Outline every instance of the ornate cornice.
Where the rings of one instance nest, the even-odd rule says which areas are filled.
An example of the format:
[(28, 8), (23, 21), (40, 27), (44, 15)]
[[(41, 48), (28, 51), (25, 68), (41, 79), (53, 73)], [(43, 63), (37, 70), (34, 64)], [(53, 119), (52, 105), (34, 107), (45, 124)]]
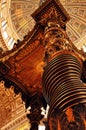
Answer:
[(1, 31), (0, 33), (0, 42), (2, 43), (0, 43), (3, 50), (7, 51), (8, 49), (2, 37)]
[[(0, 61), (4, 62), (10, 58), (12, 57), (16, 57), (14, 56), (20, 53), (21, 53), (22, 57), (25, 53), (25, 50), (26, 52), (28, 47), (28, 54), (34, 51), (32, 50), (37, 47), (40, 43), (40, 40), (43, 41), (41, 40), (42, 38), (42, 37), (41, 33), (40, 34), (39, 38), (36, 37), (38, 33), (39, 36), (38, 32), (39, 32), (42, 32), (42, 30), (40, 31), (41, 28), (37, 25), (35, 25), (34, 29), (28, 34), (27, 35), (22, 42), (21, 40), (20, 43), (17, 44), (17, 43), (14, 44), (14, 48), (12, 50), (4, 52), (1, 56), (0, 54)], [(34, 41), (37, 40), (35, 41), (39, 40), (38, 41), (36, 44), (36, 46), (32, 45), (35, 44)], [(41, 41), (41, 45), (42, 43)], [(33, 41), (33, 44), (32, 43)]]
[(42, 22), (40, 21), (44, 19), (47, 21), (48, 20), (50, 15), (53, 9), (54, 11), (55, 9), (55, 13), (57, 16), (61, 16), (63, 18), (61, 19), (65, 21), (63, 22), (68, 22), (66, 21), (70, 20), (70, 16), (69, 15), (66, 11), (62, 5), (59, 0), (47, 0), (41, 5), (43, 6), (39, 6), (41, 7), (32, 14), (32, 15), (36, 22), (38, 23)]
[[(22, 126), (20, 125), (26, 122), (28, 122), (28, 120), (26, 116), (26, 113), (25, 113), (19, 117), (13, 121), (12, 121), (4, 126), (4, 127), (1, 128), (1, 130), (5, 130), (8, 129), (6, 130), (11, 129), (15, 129), (19, 127), (20, 126)], [(29, 122), (28, 125), (29, 127)]]

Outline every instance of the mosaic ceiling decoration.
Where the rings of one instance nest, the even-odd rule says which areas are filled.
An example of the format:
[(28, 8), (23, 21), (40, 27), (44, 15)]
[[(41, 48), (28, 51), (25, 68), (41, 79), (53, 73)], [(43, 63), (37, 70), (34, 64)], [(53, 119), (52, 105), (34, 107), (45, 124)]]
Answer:
[[(1, 22), (2, 34), (9, 50), (10, 49), (13, 47), (13, 43), (18, 39), (22, 40), (25, 35), (32, 29), (35, 23), (31, 15), (34, 11), (35, 10), (42, 4), (45, 0), (26, 0), (11, 0), (11, 3), (10, 0), (2, 0), (1, 6)], [(70, 38), (75, 44), (80, 49), (84, 43), (85, 45), (86, 43), (86, 0), (60, 0), (62, 4), (65, 8), (69, 14), (71, 18), (67, 25), (67, 32)]]

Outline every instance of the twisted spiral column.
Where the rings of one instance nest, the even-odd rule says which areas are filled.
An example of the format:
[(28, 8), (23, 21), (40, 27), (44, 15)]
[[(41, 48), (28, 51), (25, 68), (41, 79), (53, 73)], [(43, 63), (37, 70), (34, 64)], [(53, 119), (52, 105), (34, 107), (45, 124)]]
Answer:
[(44, 70), (43, 78), (43, 89), (44, 97), (45, 97), (47, 101), (50, 106), (48, 117), (52, 116), (53, 113), (56, 109), (59, 113), (59, 111), (64, 111), (70, 107), (80, 103), (86, 103), (86, 85), (85, 87), (80, 79), (82, 67), (81, 62), (77, 55), (71, 52), (63, 51), (60, 52), (62, 53), (57, 53), (49, 62), (46, 66)]
[(48, 116), (48, 122), (49, 130), (85, 130), (86, 128), (86, 87), (81, 80), (82, 66), (82, 59), (76, 48), (73, 44), (68, 37), (66, 33), (65, 23), (64, 22), (64, 26), (61, 26), (57, 20), (57, 19), (52, 20), (48, 22), (46, 27), (44, 31), (44, 39), (45, 55), (44, 59), (45, 63), (45, 66), (43, 75), (42, 79), (43, 87), (43, 93), (46, 100), (50, 107), (49, 109)]

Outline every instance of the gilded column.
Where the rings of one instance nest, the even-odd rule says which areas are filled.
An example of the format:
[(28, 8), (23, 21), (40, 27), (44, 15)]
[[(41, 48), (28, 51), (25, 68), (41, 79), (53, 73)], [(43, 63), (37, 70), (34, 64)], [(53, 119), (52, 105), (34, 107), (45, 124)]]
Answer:
[(59, 22), (55, 17), (51, 17), (51, 18), (47, 23), (47, 25), (45, 29), (44, 34), (45, 39), (44, 40), (45, 52), (45, 56), (44, 60), (45, 62), (45, 66), (43, 75), (42, 79), (43, 87), (43, 93), (46, 100), (50, 107), (48, 115), (48, 121), (49, 129), (52, 130), (85, 130), (86, 128), (86, 88), (80, 78), (81, 78), (82, 66), (82, 62), (81, 58), (77, 53), (73, 45), (69, 39), (66, 33), (66, 27), (65, 23)]
[(68, 37), (66, 31), (66, 24), (70, 19), (70, 17), (64, 8), (61, 4), (59, 0), (46, 0), (39, 8), (39, 9), (35, 11), (33, 15), (32, 15), (36, 22), (38, 26), (42, 29), (44, 38), (42, 39), (45, 51), (45, 55), (44, 60), (45, 64), (42, 79), (43, 90), (43, 94), (46, 100), (50, 107), (49, 109), (48, 116), (48, 123), (46, 127), (46, 130), (86, 130), (86, 86), (82, 81), (82, 80), (86, 82), (86, 75), (86, 55), (81, 51), (77, 49)]

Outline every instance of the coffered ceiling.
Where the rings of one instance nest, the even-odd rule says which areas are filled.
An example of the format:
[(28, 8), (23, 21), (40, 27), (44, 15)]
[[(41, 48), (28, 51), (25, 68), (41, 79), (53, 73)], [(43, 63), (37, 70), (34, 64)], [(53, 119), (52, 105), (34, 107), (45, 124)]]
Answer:
[[(13, 43), (18, 39), (22, 40), (25, 35), (32, 29), (35, 23), (31, 15), (45, 0), (26, 0), (2, 0), (1, 3), (1, 26), (2, 34), (6, 45), (10, 50), (13, 46)], [(79, 50), (81, 48), (83, 44), (86, 44), (86, 0), (60, 0), (60, 1), (69, 14), (71, 18), (67, 25), (67, 32), (70, 38), (76, 46), (78, 46)]]

